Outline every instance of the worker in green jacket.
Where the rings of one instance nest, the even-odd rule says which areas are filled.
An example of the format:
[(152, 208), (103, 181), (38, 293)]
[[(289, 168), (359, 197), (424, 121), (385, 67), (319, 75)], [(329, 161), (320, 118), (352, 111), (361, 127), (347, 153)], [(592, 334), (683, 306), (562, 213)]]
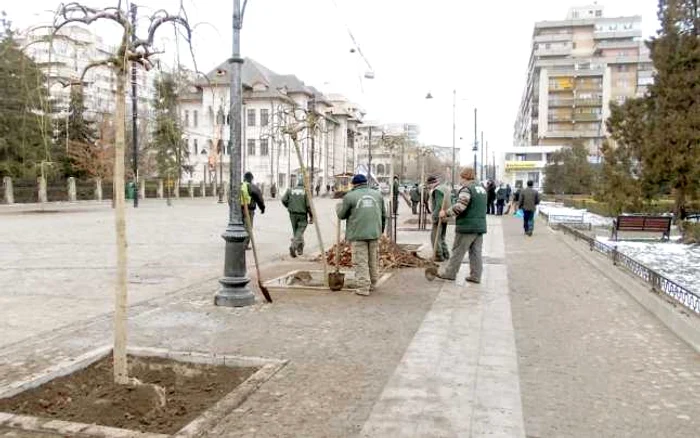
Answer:
[(375, 287), (378, 277), (379, 239), (384, 230), (387, 217), (386, 209), (380, 192), (368, 187), (366, 175), (358, 174), (352, 178), (352, 190), (345, 195), (342, 202), (337, 210), (337, 215), (340, 220), (346, 220), (346, 239), (351, 242), (353, 260), (357, 285), (357, 294), (367, 296)]
[(440, 176), (436, 175), (432, 175), (428, 177), (427, 182), (430, 192), (430, 208), (432, 212), (431, 244), (435, 245), (437, 235), (437, 244), (435, 247), (435, 252), (434, 257), (436, 261), (440, 262), (448, 260), (450, 256), (446, 240), (447, 224), (447, 220), (441, 221), (439, 217), (440, 212), (448, 209), (451, 205), (450, 200), (451, 192), (450, 188), (446, 184), (442, 184)]
[(310, 206), (304, 186), (303, 180), (299, 179), (296, 187), (288, 189), (282, 199), (282, 203), (288, 210), (293, 232), (293, 238), (289, 250), (291, 257), (296, 257), (303, 254), (304, 244), (304, 233), (308, 224), (313, 220)]
[(469, 251), (469, 262), (470, 274), (465, 280), (472, 283), (480, 283), (483, 268), (482, 255), (483, 236), (487, 231), (486, 213), (487, 209), (487, 192), (475, 179), (475, 174), (473, 168), (464, 168), (460, 174), (460, 180), (461, 186), (458, 192), (458, 199), (456, 203), (446, 210), (441, 210), (438, 216), (444, 220), (449, 217), (456, 217), (455, 237), (452, 254), (446, 266), (441, 267), (436, 277), (448, 280), (455, 280), (465, 254)]

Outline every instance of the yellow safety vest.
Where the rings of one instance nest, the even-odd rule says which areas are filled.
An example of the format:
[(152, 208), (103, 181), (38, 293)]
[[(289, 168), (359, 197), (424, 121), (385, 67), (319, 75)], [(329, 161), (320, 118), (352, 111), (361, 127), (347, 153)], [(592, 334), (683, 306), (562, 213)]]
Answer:
[(250, 194), (249, 183), (244, 181), (241, 185), (240, 192), (240, 199), (241, 205), (248, 205), (252, 202), (252, 198)]

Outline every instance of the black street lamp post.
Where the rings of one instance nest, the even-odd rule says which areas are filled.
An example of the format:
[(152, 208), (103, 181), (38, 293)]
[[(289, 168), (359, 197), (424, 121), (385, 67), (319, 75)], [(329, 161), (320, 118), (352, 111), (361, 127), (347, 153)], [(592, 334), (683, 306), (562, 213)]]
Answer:
[(233, 45), (232, 56), (229, 60), (231, 78), (230, 101), (230, 133), (229, 140), (231, 147), (230, 161), (229, 220), (228, 225), (222, 236), (225, 242), (224, 277), (219, 280), (222, 287), (215, 296), (215, 306), (240, 307), (254, 304), (256, 298), (248, 285), (250, 279), (247, 274), (245, 244), (248, 234), (244, 225), (240, 203), (241, 177), (241, 164), (242, 95), (241, 72), (243, 60), (240, 56), (240, 34), (243, 12), (240, 6), (240, 0), (233, 0), (234, 9), (233, 14)]

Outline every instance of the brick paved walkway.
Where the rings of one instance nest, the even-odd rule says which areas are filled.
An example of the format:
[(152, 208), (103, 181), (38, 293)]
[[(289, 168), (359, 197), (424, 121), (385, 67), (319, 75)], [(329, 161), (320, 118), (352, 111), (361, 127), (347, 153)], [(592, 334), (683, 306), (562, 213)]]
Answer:
[(605, 276), (569, 245), (582, 245), (569, 237), (549, 230), (540, 221), (532, 238), (523, 237), (520, 222), (511, 217), (504, 219), (511, 301), (519, 361), (520, 379), (526, 434), (530, 437), (695, 437), (700, 429), (700, 355), (643, 308), (610, 278), (617, 273), (611, 265)]

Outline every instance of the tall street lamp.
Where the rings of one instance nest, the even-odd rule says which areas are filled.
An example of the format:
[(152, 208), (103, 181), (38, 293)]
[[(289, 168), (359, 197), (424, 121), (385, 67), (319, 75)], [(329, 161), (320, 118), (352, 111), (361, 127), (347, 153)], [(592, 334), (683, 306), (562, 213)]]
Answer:
[(232, 57), (228, 60), (231, 65), (230, 108), (231, 119), (229, 140), (231, 147), (230, 161), (229, 222), (222, 236), (225, 241), (224, 276), (219, 281), (222, 287), (215, 296), (215, 305), (231, 307), (241, 307), (254, 304), (256, 298), (248, 285), (250, 279), (247, 274), (245, 244), (248, 234), (244, 225), (240, 204), (241, 176), (241, 160), (242, 156), (241, 141), (242, 117), (242, 93), (241, 72), (243, 60), (240, 56), (240, 33), (244, 11), (240, 6), (240, 0), (233, 0), (233, 44)]

